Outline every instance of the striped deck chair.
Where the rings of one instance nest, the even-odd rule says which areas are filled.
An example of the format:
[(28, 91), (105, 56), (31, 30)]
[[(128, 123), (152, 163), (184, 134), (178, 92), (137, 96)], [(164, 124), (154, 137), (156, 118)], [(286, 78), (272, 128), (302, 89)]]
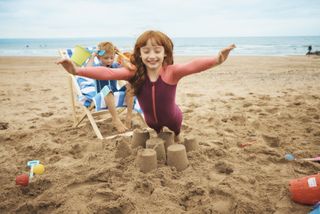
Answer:
[[(70, 96), (74, 122), (73, 127), (78, 127), (85, 118), (89, 120), (94, 131), (98, 139), (110, 139), (115, 137), (124, 135), (127, 136), (132, 134), (132, 131), (120, 134), (109, 136), (105, 138), (102, 136), (101, 132), (98, 127), (94, 117), (98, 115), (104, 114), (108, 111), (104, 101), (104, 96), (103, 91), (97, 92), (98, 88), (102, 88), (101, 83), (102, 81), (98, 82), (98, 81), (86, 77), (76, 76), (70, 74), (69, 77)], [(118, 110), (118, 114), (124, 111), (126, 107), (125, 98), (125, 91), (118, 91), (114, 92), (115, 104)], [(136, 98), (134, 98), (134, 106), (133, 110), (138, 113), (139, 116), (145, 125), (144, 117), (138, 102)], [(64, 58), (71, 58), (73, 49), (60, 49), (59, 52), (60, 56)], [(76, 107), (75, 100), (78, 100), (84, 113), (79, 120), (76, 113)], [(97, 63), (97, 61), (94, 62)]]

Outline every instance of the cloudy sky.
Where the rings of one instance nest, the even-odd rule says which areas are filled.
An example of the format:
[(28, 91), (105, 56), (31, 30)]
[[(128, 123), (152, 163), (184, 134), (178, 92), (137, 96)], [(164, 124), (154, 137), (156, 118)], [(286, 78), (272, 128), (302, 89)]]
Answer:
[(251, 36), (277, 36), (320, 35), (320, 0), (56, 0), (52, 1), (40, 0), (0, 0), (0, 38), (37, 38), (60, 37), (102, 37), (125, 36), (134, 37), (146, 30), (153, 29), (162, 31), (173, 37), (186, 37)]

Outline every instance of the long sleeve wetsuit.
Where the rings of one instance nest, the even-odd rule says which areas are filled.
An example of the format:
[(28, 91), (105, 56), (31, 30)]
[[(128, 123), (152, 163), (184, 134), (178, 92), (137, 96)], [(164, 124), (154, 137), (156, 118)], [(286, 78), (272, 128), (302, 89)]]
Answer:
[[(183, 77), (187, 75), (200, 72), (208, 69), (218, 64), (218, 59), (214, 57), (202, 57), (204, 58), (195, 59), (187, 63), (169, 65), (161, 68), (159, 74), (157, 81), (151, 82), (147, 74), (144, 83), (137, 97), (139, 103), (144, 114), (145, 120), (148, 126), (159, 132), (165, 126), (172, 130), (177, 136), (180, 132), (182, 121), (182, 113), (175, 100), (177, 83)], [(131, 71), (124, 67), (115, 69), (103, 67), (89, 67), (85, 68), (81, 68), (77, 69), (77, 75), (103, 80), (128, 80), (134, 76), (134, 72)]]

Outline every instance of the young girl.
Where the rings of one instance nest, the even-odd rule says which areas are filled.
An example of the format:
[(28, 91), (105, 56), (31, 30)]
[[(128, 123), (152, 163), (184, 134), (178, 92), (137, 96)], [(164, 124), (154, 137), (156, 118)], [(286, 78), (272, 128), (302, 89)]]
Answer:
[(156, 31), (146, 31), (137, 39), (131, 61), (133, 65), (115, 69), (103, 67), (81, 68), (75, 67), (71, 61), (67, 59), (63, 59), (58, 62), (70, 73), (76, 75), (84, 76), (96, 79), (107, 80), (128, 80), (131, 84), (137, 97), (142, 110), (144, 114), (147, 125), (159, 133), (165, 125), (174, 132), (177, 140), (179, 135), (182, 123), (182, 113), (175, 101), (175, 97), (177, 84), (181, 78), (188, 75), (206, 70), (220, 64), (226, 60), (230, 52), (236, 45), (231, 45), (226, 48), (222, 49), (216, 57), (203, 57), (184, 64), (173, 64), (173, 44), (170, 38), (162, 32)]

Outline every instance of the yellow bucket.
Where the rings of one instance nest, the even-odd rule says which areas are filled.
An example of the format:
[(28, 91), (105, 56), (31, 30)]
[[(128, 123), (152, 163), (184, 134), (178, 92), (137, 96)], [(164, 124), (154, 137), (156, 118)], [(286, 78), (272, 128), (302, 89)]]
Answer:
[(71, 57), (71, 59), (76, 65), (81, 66), (82, 66), (91, 55), (91, 53), (86, 49), (78, 45), (76, 45), (74, 49), (74, 51)]

